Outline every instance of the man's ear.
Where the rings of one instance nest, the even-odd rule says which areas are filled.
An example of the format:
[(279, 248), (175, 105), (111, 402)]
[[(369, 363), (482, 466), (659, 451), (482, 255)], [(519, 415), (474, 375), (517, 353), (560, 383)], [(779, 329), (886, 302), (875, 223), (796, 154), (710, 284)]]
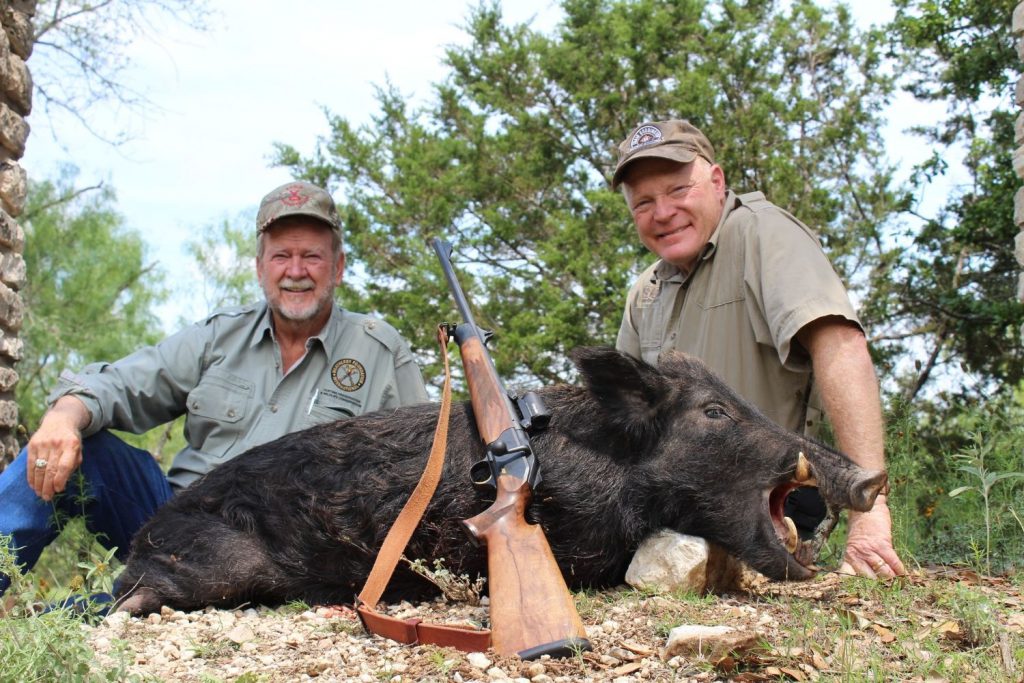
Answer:
[(711, 164), (711, 174), (710, 178), (713, 186), (715, 188), (716, 194), (724, 198), (727, 190), (724, 172), (718, 164)]
[(636, 442), (645, 442), (656, 434), (660, 429), (665, 410), (672, 402), (673, 389), (660, 370), (638, 359), (609, 347), (581, 347), (572, 351), (570, 355), (580, 372), (581, 378), (596, 400), (603, 420), (614, 429)]

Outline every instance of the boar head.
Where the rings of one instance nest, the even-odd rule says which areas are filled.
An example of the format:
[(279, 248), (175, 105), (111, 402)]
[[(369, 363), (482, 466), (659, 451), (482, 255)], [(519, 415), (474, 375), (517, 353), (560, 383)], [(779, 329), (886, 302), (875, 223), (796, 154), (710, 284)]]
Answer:
[(698, 359), (674, 351), (663, 355), (658, 368), (608, 348), (586, 348), (573, 351), (573, 358), (601, 413), (593, 429), (606, 430), (608, 439), (628, 468), (628, 489), (637, 496), (635, 514), (654, 524), (715, 541), (757, 570), (773, 579), (805, 579), (814, 575), (814, 551), (799, 541), (793, 521), (783, 516), (784, 498), (798, 486), (817, 486), (829, 509), (869, 510), (887, 482), (886, 472), (861, 469), (842, 453), (776, 425), (749, 402), (740, 397)]

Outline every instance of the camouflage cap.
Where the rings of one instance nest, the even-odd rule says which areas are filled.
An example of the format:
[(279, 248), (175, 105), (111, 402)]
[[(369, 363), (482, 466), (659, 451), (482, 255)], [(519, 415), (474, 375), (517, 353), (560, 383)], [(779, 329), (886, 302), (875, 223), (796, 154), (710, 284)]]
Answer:
[(714, 149), (707, 137), (697, 128), (685, 120), (668, 120), (670, 121), (644, 123), (638, 127), (624, 140), (618, 145), (618, 160), (611, 184), (616, 190), (622, 181), (627, 165), (641, 158), (663, 158), (683, 163), (689, 163), (699, 156), (714, 164)]
[(327, 191), (311, 183), (304, 181), (292, 181), (272, 190), (262, 199), (257, 216), (257, 234), (264, 232), (273, 222), (288, 216), (305, 216), (316, 219), (326, 224), (332, 229), (340, 233), (340, 222), (333, 199)]

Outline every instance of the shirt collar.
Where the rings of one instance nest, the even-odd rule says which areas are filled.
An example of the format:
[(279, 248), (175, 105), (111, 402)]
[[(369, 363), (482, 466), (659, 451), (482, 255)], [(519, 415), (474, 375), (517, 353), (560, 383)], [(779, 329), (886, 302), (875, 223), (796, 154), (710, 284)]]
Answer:
[[(306, 346), (308, 350), (314, 340), (318, 341), (324, 348), (333, 348), (331, 344), (336, 341), (336, 337), (340, 334), (341, 322), (345, 312), (337, 305), (332, 303), (330, 316), (321, 331), (307, 340)], [(261, 313), (257, 320), (250, 344), (250, 348), (257, 346), (269, 337), (272, 341), (275, 340), (273, 328), (271, 322), (272, 316), (267, 302), (263, 300)]]

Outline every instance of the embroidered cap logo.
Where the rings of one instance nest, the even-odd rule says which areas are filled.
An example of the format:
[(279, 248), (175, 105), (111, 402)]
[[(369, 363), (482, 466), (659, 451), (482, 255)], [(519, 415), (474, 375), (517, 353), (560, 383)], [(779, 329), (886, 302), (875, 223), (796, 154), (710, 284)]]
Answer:
[(296, 207), (304, 205), (310, 199), (309, 195), (302, 193), (303, 186), (297, 184), (285, 187), (285, 194), (280, 197), (280, 201), (284, 204), (290, 207)]
[(663, 141), (663, 135), (661, 131), (657, 126), (646, 125), (639, 128), (634, 134), (631, 139), (630, 146), (630, 150)]

